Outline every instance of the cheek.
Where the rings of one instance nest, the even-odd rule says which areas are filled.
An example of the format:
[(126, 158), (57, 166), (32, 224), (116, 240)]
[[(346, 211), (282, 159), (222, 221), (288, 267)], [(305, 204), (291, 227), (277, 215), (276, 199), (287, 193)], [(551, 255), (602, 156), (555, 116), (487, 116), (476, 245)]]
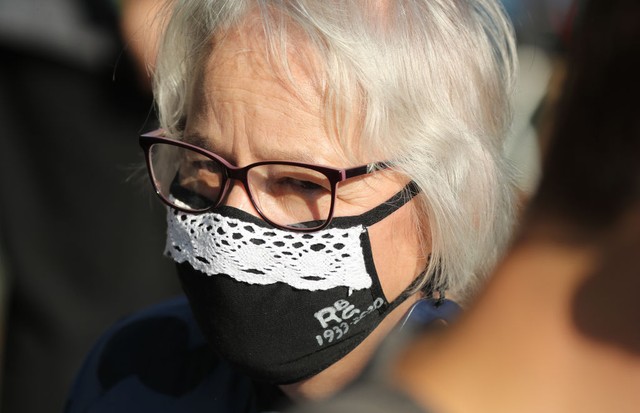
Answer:
[(410, 284), (425, 268), (429, 251), (424, 251), (420, 244), (418, 233), (411, 213), (411, 209), (406, 206), (369, 228), (369, 232), (374, 261), (382, 287), (387, 299), (391, 301), (406, 289)]

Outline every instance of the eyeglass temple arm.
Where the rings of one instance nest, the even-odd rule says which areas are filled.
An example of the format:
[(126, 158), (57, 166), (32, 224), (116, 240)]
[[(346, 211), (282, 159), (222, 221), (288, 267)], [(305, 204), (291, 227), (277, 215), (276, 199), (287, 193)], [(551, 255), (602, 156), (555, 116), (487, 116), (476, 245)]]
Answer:
[(374, 162), (365, 165), (344, 170), (344, 178), (346, 179), (354, 177), (363, 175), (377, 171), (387, 169), (391, 167), (391, 162)]

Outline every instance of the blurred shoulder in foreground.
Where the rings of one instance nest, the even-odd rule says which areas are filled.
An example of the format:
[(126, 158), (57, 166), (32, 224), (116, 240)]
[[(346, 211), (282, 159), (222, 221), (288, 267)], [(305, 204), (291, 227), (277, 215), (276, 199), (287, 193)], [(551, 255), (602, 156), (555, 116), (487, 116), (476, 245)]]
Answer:
[(520, 234), (483, 294), (457, 324), (438, 337), (418, 337), (388, 365), (385, 376), (364, 377), (348, 391), (336, 399), (298, 410), (304, 412), (388, 411), (429, 412), (636, 412), (640, 403), (640, 300), (636, 299), (640, 286), (640, 118), (640, 77), (640, 3), (634, 0), (589, 1), (580, 14), (569, 61), (568, 72), (544, 166), (541, 184), (526, 212)]

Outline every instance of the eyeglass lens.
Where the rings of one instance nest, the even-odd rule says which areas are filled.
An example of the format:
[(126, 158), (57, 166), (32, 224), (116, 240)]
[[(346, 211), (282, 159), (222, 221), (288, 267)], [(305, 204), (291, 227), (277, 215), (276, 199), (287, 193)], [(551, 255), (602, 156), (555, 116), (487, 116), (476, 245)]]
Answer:
[[(247, 189), (255, 206), (264, 217), (277, 225), (293, 228), (311, 228), (319, 226), (329, 218), (332, 200), (332, 188), (330, 180), (322, 173), (308, 167), (282, 164), (267, 164), (252, 166), (247, 173)], [(169, 204), (184, 210), (198, 212), (210, 208), (218, 203), (225, 185), (225, 166), (216, 160), (189, 149), (167, 144), (155, 143), (149, 150), (150, 163), (154, 182), (159, 193)]]

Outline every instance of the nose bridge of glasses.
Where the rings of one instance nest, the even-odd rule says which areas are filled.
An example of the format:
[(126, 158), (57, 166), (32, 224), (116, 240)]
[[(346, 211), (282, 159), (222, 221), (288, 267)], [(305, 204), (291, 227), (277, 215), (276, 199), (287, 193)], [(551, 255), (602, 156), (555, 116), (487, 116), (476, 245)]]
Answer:
[(233, 207), (256, 216), (260, 216), (255, 208), (251, 200), (248, 188), (247, 189), (246, 170), (245, 168), (226, 167), (227, 180), (223, 197), (219, 200), (219, 205), (224, 205)]
[(225, 165), (226, 173), (227, 178), (233, 180), (240, 181), (245, 187), (247, 183), (246, 176), (247, 178), (247, 167), (237, 167), (230, 165)]

